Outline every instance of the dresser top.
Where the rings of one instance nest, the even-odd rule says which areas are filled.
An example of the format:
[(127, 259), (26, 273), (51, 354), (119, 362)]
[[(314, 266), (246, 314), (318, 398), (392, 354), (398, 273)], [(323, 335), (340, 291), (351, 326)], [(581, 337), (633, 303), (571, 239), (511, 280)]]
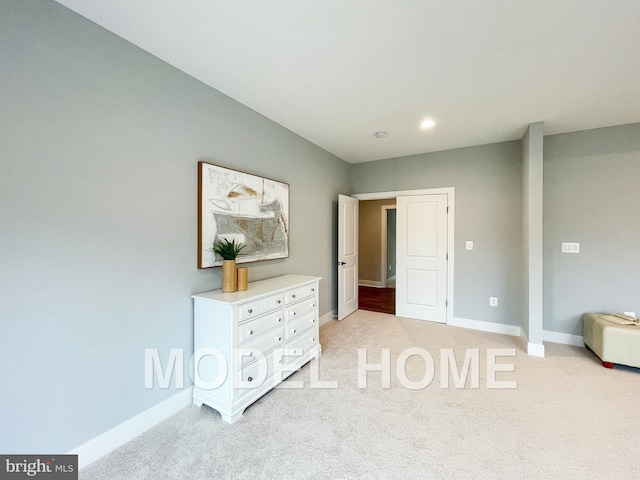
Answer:
[(291, 288), (320, 280), (321, 277), (298, 275), (285, 275), (249, 283), (247, 291), (238, 291), (231, 293), (223, 293), (221, 289), (192, 295), (192, 298), (197, 299), (209, 300), (231, 304), (240, 303), (255, 298)]

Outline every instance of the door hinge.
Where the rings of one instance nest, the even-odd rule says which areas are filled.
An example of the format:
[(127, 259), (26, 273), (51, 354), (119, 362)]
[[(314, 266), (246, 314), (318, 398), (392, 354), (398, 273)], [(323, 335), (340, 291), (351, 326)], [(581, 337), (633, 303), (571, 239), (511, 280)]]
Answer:
[(445, 306), (449, 307), (448, 306), (448, 300), (445, 301)]
[(449, 258), (449, 256), (447, 252), (446, 254), (446, 260), (450, 259)]
[(448, 205), (446, 210), (448, 214), (449, 212), (449, 208), (450, 208)]

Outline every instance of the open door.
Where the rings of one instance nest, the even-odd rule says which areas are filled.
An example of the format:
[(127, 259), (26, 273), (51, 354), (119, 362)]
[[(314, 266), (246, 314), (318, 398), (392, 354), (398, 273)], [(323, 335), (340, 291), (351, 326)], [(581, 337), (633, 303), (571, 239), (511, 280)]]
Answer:
[(341, 320), (358, 309), (358, 214), (359, 200), (339, 194), (338, 208), (338, 320)]
[(431, 195), (397, 196), (397, 223), (396, 316), (447, 323), (447, 255), (448, 241), (447, 194), (433, 194)]

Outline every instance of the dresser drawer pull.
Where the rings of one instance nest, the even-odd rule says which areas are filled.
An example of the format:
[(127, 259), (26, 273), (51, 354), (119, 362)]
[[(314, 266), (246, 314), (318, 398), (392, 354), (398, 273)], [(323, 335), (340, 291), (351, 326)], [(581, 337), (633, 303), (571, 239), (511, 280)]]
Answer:
[(315, 303), (312, 303), (311, 306), (314, 307), (315, 307)]
[(292, 298), (295, 299), (296, 297), (295, 293), (294, 295), (293, 293)]
[(315, 292), (315, 288), (311, 288), (311, 291), (314, 292)]
[(277, 300), (277, 304), (281, 304), (283, 302), (281, 300)]
[(313, 324), (314, 322), (315, 324), (315, 318), (314, 318), (311, 320)]
[(251, 357), (253, 356), (253, 352), (251, 350), (249, 353), (248, 351), (248, 356), (252, 356)]
[(293, 355), (296, 355), (297, 354), (297, 350), (293, 350)]
[(247, 380), (248, 382), (252, 382), (253, 380), (253, 378), (252, 377), (248, 377)]
[(295, 316), (296, 314), (295, 310), (293, 313), (292, 311), (292, 316)]
[(312, 338), (311, 341), (314, 342), (315, 342), (315, 338)]
[(282, 337), (278, 337), (278, 341), (282, 341)]
[(296, 329), (292, 329), (292, 333), (296, 333)]
[(249, 309), (248, 312), (250, 314), (254, 311), (251, 309)]
[(278, 322), (281, 322), (283, 320), (280, 318), (278, 318)]
[(251, 330), (247, 333), (250, 335), (254, 334), (253, 333), (253, 330)]

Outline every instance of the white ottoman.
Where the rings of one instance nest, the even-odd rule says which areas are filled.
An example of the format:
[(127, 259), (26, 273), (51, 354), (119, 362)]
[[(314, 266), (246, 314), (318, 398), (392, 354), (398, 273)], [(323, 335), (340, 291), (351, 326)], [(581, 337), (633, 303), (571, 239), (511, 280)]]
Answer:
[(640, 368), (640, 326), (632, 325), (619, 325), (600, 318), (601, 313), (585, 313), (583, 317), (583, 334), (585, 346), (595, 353), (601, 359), (603, 367), (612, 368), (615, 363)]

